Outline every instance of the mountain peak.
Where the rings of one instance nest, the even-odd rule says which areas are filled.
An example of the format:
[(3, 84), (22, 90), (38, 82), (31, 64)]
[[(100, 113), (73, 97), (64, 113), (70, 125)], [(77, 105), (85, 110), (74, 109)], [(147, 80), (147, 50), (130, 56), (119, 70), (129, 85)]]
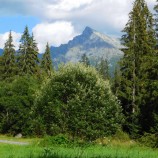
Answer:
[(51, 47), (51, 52), (53, 52), (54, 62), (59, 63), (60, 61), (65, 62), (69, 61), (74, 62), (76, 62), (80, 60), (82, 55), (85, 53), (87, 53), (86, 54), (92, 63), (94, 63), (100, 59), (102, 57), (106, 58), (109, 61), (113, 60), (112, 62), (113, 69), (114, 67), (115, 69), (115, 65), (113, 62), (116, 61), (122, 57), (122, 53), (119, 49), (120, 43), (120, 41), (112, 37), (110, 37), (95, 30), (89, 27), (86, 27), (83, 32), (79, 35), (75, 37), (66, 44), (64, 44), (59, 47)]
[(91, 35), (92, 34), (94, 30), (91, 28), (87, 26), (84, 30), (83, 33), (85, 35)]

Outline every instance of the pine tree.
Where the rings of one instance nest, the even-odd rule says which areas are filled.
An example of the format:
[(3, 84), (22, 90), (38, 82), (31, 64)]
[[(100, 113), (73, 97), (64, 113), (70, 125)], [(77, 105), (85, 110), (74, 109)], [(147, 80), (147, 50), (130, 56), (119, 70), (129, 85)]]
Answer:
[(4, 67), (3, 62), (3, 58), (4, 57), (0, 56), (0, 81), (4, 80), (3, 79), (3, 71)]
[[(155, 5), (154, 9), (156, 13), (155, 16), (155, 26), (156, 36), (157, 44), (156, 48), (158, 49), (158, 4), (156, 5)], [(158, 0), (157, 1), (158, 3)]]
[[(142, 116), (143, 115), (138, 112), (143, 112), (145, 107), (150, 106), (145, 101), (147, 97), (144, 92), (146, 91), (147, 93), (147, 88), (149, 85), (148, 80), (149, 82), (150, 78), (148, 75), (149, 71), (150, 71), (147, 66), (150, 62), (151, 65), (152, 56), (153, 57), (155, 53), (154, 49), (155, 47), (155, 33), (153, 27), (153, 20), (152, 15), (148, 9), (148, 8), (144, 0), (135, 0), (133, 7), (133, 9), (130, 13), (129, 16), (129, 20), (125, 27), (123, 31), (125, 33), (122, 37), (122, 42), (125, 47), (123, 50), (124, 54), (124, 56), (120, 63), (121, 77), (121, 82), (119, 90), (119, 94), (118, 94), (124, 109), (124, 111), (126, 115), (131, 116), (128, 121), (134, 125), (134, 128), (136, 128), (135, 125), (138, 124), (138, 117)], [(150, 57), (150, 59), (147, 58)], [(141, 124), (143, 120), (142, 119)], [(131, 129), (134, 130), (136, 129)]]
[(5, 44), (4, 49), (3, 55), (2, 62), (4, 66), (3, 65), (2, 75), (4, 79), (13, 77), (16, 73), (16, 62), (15, 55), (15, 51), (14, 47), (15, 47), (13, 44), (13, 40), (11, 31), (10, 31), (8, 39)]
[(51, 57), (49, 44), (47, 42), (45, 52), (43, 55), (41, 62), (41, 68), (44, 73), (46, 73), (46, 75), (50, 77), (51, 75), (51, 71), (52, 73), (53, 67)]
[(86, 65), (87, 66), (91, 65), (90, 64), (90, 62), (86, 54), (84, 53), (81, 57), (81, 58), (80, 62)]
[(20, 41), (21, 43), (19, 49), (19, 53), (18, 51), (19, 55), (18, 58), (19, 74), (23, 75), (28, 74), (32, 73), (30, 71), (30, 61), (29, 63), (30, 58), (28, 50), (30, 39), (29, 30), (28, 32), (28, 27), (26, 26)]
[(103, 79), (108, 80), (110, 78), (109, 73), (108, 61), (102, 57), (100, 61), (97, 65), (97, 68), (98, 72), (102, 75)]
[(116, 95), (114, 96), (118, 96), (118, 92), (120, 87), (121, 79), (121, 75), (120, 68), (117, 66), (115, 69), (114, 76), (112, 82), (112, 87), (113, 93)]
[(38, 49), (37, 44), (34, 38), (34, 37), (33, 33), (32, 36), (30, 38), (30, 42), (29, 51), (31, 54), (30, 55), (32, 60), (31, 64), (32, 62), (32, 66), (30, 67), (32, 72), (34, 73), (32, 74), (36, 74), (40, 72), (38, 72), (39, 70), (39, 66), (38, 65), (39, 61), (38, 56)]
[[(143, 79), (142, 83), (143, 87), (142, 88), (143, 94), (142, 101), (143, 99), (143, 104), (141, 110), (142, 115), (141, 116), (142, 127), (144, 131), (149, 132), (157, 132), (158, 130), (158, 104), (157, 106), (158, 98), (158, 55), (158, 3), (154, 8), (156, 12), (156, 17), (155, 21), (154, 21), (151, 16), (149, 22), (155, 24), (155, 32), (152, 27), (148, 28), (149, 32), (149, 36), (148, 40), (150, 44), (154, 46), (156, 42), (155, 51), (151, 50), (149, 54), (145, 54), (142, 66), (142, 71), (144, 75), (143, 74)], [(155, 39), (153, 39), (153, 36), (155, 36)]]
[(19, 50), (18, 63), (20, 72), (19, 70), (19, 74), (21, 75), (25, 75), (26, 74), (33, 75), (37, 73), (39, 59), (38, 61), (38, 50), (37, 45), (35, 41), (33, 36), (30, 36), (28, 29), (28, 27), (26, 26), (23, 34), (20, 41), (21, 42)]

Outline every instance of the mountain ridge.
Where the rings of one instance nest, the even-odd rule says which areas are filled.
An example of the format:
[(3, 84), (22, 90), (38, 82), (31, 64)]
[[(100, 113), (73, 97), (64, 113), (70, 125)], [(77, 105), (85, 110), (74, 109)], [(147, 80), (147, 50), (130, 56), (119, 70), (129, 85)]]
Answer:
[(61, 62), (78, 62), (83, 54), (86, 54), (90, 60), (92, 65), (103, 57), (109, 61), (109, 66), (113, 67), (112, 70), (116, 66), (117, 60), (118, 62), (123, 55), (123, 52), (120, 51), (120, 48), (122, 48), (120, 40), (116, 38), (108, 36), (93, 29), (89, 27), (86, 27), (83, 32), (75, 37), (66, 44), (63, 44), (58, 47), (51, 47), (51, 54), (55, 64), (57, 64)]
[[(120, 48), (122, 48), (120, 40), (116, 38), (108, 36), (89, 27), (86, 27), (80, 35), (78, 35), (71, 40), (66, 44), (62, 44), (58, 47), (54, 47), (52, 46), (50, 47), (51, 51), (51, 57), (55, 66), (56, 66), (60, 63), (73, 62), (79, 62), (83, 54), (86, 54), (89, 59), (91, 64), (94, 65), (102, 58), (106, 59), (109, 63), (110, 71), (113, 72), (117, 64), (117, 63), (123, 55), (123, 52), (121, 52)], [(3, 49), (0, 49), (0, 55), (2, 55)], [(39, 58), (42, 58), (42, 54), (39, 54)]]
[[(53, 50), (57, 50), (53, 52), (56, 53), (59, 51), (61, 54), (63, 51), (64, 50), (66, 54), (66, 50), (67, 51), (75, 45), (79, 43), (80, 43), (80, 45), (92, 48), (92, 47), (88, 46), (91, 44), (86, 42), (87, 38), (91, 38), (89, 37), (93, 34), (97, 36), (99, 38), (97, 39), (95, 38), (96, 41), (92, 40), (91, 43), (92, 46), (93, 44), (93, 47), (101, 46), (105, 48), (105, 41), (107, 45), (106, 48), (121, 48), (120, 42), (117, 41), (119, 40), (117, 40), (101, 33), (87, 26), (82, 33), (82, 34), (76, 36), (66, 44), (62, 44), (58, 47), (51, 46), (52, 51)], [(113, 44), (110, 43), (114, 42), (113, 43)], [(60, 50), (57, 49), (61, 48), (60, 49)], [(97, 44), (99, 45), (96, 45)]]

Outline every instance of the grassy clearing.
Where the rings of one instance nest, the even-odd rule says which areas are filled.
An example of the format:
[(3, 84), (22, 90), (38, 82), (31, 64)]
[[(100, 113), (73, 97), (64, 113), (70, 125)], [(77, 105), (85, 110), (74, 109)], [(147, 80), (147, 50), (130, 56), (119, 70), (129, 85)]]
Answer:
[(12, 145), (4, 144), (0, 144), (0, 158), (26, 158), (37, 157), (42, 151), (42, 149), (38, 147), (34, 146), (26, 146)]
[(68, 148), (59, 146), (46, 148), (44, 148), (34, 145), (36, 146), (22, 146), (12, 145), (0, 144), (0, 157), (5, 158), (157, 158), (158, 152), (158, 150), (148, 149), (150, 148), (134, 147), (129, 147), (109, 146), (105, 147), (99, 146), (94, 146), (81, 148), (77, 147), (73, 148)]
[(0, 135), (0, 140), (6, 140), (10, 141), (23, 142), (27, 142), (33, 144), (31, 143), (36, 143), (40, 141), (42, 139), (38, 138), (26, 138), (28, 139), (24, 138), (18, 138), (4, 135)]
[(94, 147), (82, 148), (77, 148), (73, 149), (65, 148), (58, 148), (56, 149), (54, 148), (47, 151), (46, 151), (44, 155), (39, 158), (42, 158), (79, 158), (157, 158), (158, 152), (158, 151), (151, 150), (144, 148), (132, 147), (134, 148), (128, 148), (112, 147), (108, 147), (92, 146)]
[(38, 143), (42, 140), (38, 138), (17, 138), (4, 135), (0, 135), (0, 140), (6, 140), (10, 141), (17, 142), (29, 143), (31, 145), (16, 145), (12, 144), (0, 143), (0, 158), (19, 158), (23, 157), (30, 158), (38, 155), (42, 152), (42, 148), (40, 147), (38, 147)]
[(55, 146), (43, 147), (38, 144), (39, 140), (40, 139), (20, 139), (20, 141), (24, 140), (22, 141), (28, 142), (28, 141), (32, 142), (32, 144), (27, 146), (11, 145), (7, 144), (0, 144), (0, 158), (157, 158), (158, 152), (158, 150), (145, 147), (141, 147), (139, 146), (135, 143), (130, 141), (126, 142), (121, 142), (117, 140), (111, 140), (110, 144), (108, 140), (107, 139), (108, 144), (103, 145), (105, 146), (99, 145), (95, 145), (79, 147), (65, 147), (57, 145)]

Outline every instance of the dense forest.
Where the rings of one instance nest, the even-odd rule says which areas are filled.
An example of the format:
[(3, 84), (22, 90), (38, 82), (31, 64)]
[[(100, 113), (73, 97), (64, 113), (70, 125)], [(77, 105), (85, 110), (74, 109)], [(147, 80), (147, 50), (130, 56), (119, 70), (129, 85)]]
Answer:
[(113, 136), (117, 131), (122, 131), (129, 134), (132, 139), (137, 139), (143, 136), (153, 139), (158, 147), (158, 140), (157, 136), (158, 132), (158, 48), (158, 5), (155, 5), (155, 16), (150, 12), (146, 3), (144, 0), (135, 0), (132, 11), (129, 14), (129, 19), (122, 33), (123, 33), (121, 40), (122, 44), (123, 57), (118, 64), (115, 71), (114, 77), (110, 77), (108, 70), (108, 62), (102, 58), (95, 66), (90, 65), (88, 57), (84, 54), (79, 63), (74, 64), (70, 63), (58, 65), (58, 68), (54, 68), (50, 53), (50, 48), (48, 42), (42, 58), (39, 60), (38, 51), (38, 47), (33, 35), (30, 35), (27, 25), (22, 34), (18, 51), (15, 50), (11, 30), (3, 50), (3, 54), (0, 58), (0, 133), (14, 135), (21, 133), (25, 136), (36, 136), (40, 137), (46, 135), (56, 135), (60, 133), (69, 135), (72, 139), (77, 137), (81, 139), (90, 141), (107, 136)]

